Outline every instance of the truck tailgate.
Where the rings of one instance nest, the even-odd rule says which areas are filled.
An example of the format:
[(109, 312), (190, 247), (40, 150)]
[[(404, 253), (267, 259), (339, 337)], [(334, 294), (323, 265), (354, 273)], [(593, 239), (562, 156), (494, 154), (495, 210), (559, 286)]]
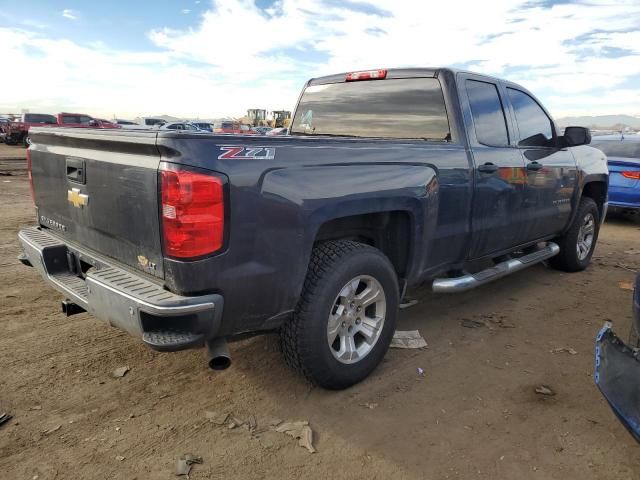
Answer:
[(163, 266), (158, 207), (158, 188), (157, 173), (160, 159), (156, 144), (156, 132), (142, 132), (94, 131), (50, 128), (46, 129), (35, 129), (30, 133), (32, 144), (30, 148), (32, 182), (39, 223), (66, 240), (158, 277), (163, 278)]

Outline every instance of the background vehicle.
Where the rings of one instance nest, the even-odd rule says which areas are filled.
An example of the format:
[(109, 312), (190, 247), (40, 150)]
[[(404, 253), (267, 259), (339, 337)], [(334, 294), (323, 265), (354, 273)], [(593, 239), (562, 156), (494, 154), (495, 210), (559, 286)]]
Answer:
[(86, 311), (140, 337), (151, 348), (168, 351), (207, 345), (211, 368), (225, 368), (230, 362), (226, 338), (278, 329), (286, 361), (313, 382), (327, 388), (345, 388), (365, 378), (383, 359), (394, 332), (400, 298), (406, 286), (430, 281), (435, 292), (452, 293), (468, 290), (545, 260), (564, 271), (579, 271), (589, 266), (607, 204), (607, 168), (604, 153), (589, 146), (589, 129), (569, 126), (560, 137), (551, 118), (533, 95), (515, 83), (449, 69), (396, 69), (339, 74), (310, 80), (302, 93), (287, 137), (202, 135), (164, 130), (129, 132), (34, 129), (28, 156), (39, 225), (19, 232), (26, 262), (36, 267), (47, 282), (67, 296), (65, 312)]
[(227, 121), (223, 121), (221, 122), (217, 122), (213, 124), (213, 133), (238, 134), (242, 134), (246, 132), (242, 127), (241, 122)]
[(248, 109), (246, 117), (242, 119), (243, 123), (256, 127), (267, 126), (267, 111), (264, 109)]
[(64, 112), (57, 115), (57, 124), (61, 126), (79, 128), (87, 128), (98, 127), (98, 123), (90, 116), (85, 114), (73, 113), (68, 113)]
[(163, 124), (157, 125), (155, 128), (162, 130), (169, 130), (190, 131), (195, 133), (198, 132), (205, 132), (194, 125), (188, 122), (169, 122)]
[(103, 119), (99, 119), (98, 118), (94, 119), (96, 123), (95, 125), (99, 128), (122, 128), (122, 126), (115, 122)]
[(639, 356), (640, 340), (640, 273), (636, 278), (633, 299), (633, 318), (631, 332), (628, 346), (612, 332), (611, 322), (607, 322), (597, 336), (595, 349), (596, 367), (594, 378), (596, 384), (618, 418), (636, 440), (640, 442), (640, 390), (640, 361)]
[(272, 128), (267, 126), (260, 126), (256, 127), (253, 127), (252, 130), (256, 133), (261, 135), (265, 135), (266, 134), (272, 130)]
[(153, 117), (139, 117), (134, 119), (134, 121), (138, 127), (132, 126), (134, 125), (130, 125), (126, 128), (133, 129), (151, 129), (163, 124), (167, 122), (165, 119)]
[(275, 111), (271, 112), (273, 119), (270, 126), (276, 128), (289, 127), (291, 120), (291, 111), (282, 110), (280, 111)]
[(211, 132), (213, 131), (213, 126), (211, 123), (205, 122), (189, 122), (192, 123), (190, 124), (195, 126), (199, 129), (204, 131)]
[(7, 129), (11, 120), (8, 118), (1, 117), (3, 118), (0, 118), (0, 141), (4, 141), (5, 140), (6, 132)]
[(607, 154), (610, 175), (609, 180), (609, 206), (624, 212), (640, 213), (640, 135), (610, 135), (593, 138), (592, 145)]
[(273, 128), (266, 132), (265, 131), (265, 135), (270, 136), (278, 136), (287, 135), (290, 129), (286, 128)]
[(120, 125), (121, 128), (123, 128), (131, 130), (147, 130), (154, 127), (151, 126), (143, 125), (142, 125), (130, 120), (117, 119), (115, 122), (116, 124)]
[(8, 145), (22, 144), (27, 146), (28, 141), (27, 139), (29, 130), (31, 126), (36, 126), (57, 125), (57, 117), (48, 114), (26, 113), (11, 122), (5, 127), (5, 143)]

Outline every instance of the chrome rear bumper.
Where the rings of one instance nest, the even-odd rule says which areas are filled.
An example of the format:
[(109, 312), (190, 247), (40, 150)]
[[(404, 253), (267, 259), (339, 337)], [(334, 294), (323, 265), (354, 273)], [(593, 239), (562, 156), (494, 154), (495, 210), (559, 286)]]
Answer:
[[(223, 304), (223, 296), (216, 294), (197, 296), (181, 296), (168, 291), (161, 285), (139, 274), (120, 267), (116, 264), (70, 245), (46, 230), (38, 227), (22, 229), (18, 236), (28, 261), (50, 285), (88, 312), (116, 327), (127, 331), (136, 336), (142, 336), (145, 343), (158, 350), (178, 350), (204, 344), (206, 340), (214, 338), (219, 329)], [(69, 258), (88, 260), (91, 266), (85, 272), (73, 271)]]

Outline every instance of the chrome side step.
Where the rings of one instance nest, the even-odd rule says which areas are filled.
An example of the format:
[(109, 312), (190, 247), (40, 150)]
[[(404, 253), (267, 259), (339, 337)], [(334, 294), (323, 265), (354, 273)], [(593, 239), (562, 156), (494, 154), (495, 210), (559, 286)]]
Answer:
[(559, 245), (549, 241), (545, 247), (516, 259), (510, 259), (503, 262), (499, 263), (492, 267), (473, 274), (467, 274), (459, 277), (451, 278), (438, 278), (433, 281), (432, 288), (434, 292), (441, 293), (454, 293), (463, 292), (474, 288), (523, 269), (552, 257), (559, 253)]

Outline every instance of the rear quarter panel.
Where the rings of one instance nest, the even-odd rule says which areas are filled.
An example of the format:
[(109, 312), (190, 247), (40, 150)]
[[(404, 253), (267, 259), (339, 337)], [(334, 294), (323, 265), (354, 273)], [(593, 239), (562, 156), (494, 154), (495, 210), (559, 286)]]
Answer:
[[(460, 145), (381, 140), (201, 135), (161, 134), (158, 140), (162, 160), (209, 169), (229, 177), (228, 248), (214, 257), (188, 263), (165, 259), (165, 281), (171, 289), (180, 293), (214, 291), (222, 293), (226, 299), (222, 333), (238, 333), (238, 326), (247, 331), (278, 326), (283, 317), (294, 309), (303, 284), (315, 236), (323, 222), (356, 214), (404, 210), (412, 218), (409, 281), (416, 282), (445, 265), (458, 261), (463, 257), (468, 239), (471, 193), (470, 166), (466, 150)], [(271, 159), (220, 159), (224, 145), (273, 148), (276, 155)]]

